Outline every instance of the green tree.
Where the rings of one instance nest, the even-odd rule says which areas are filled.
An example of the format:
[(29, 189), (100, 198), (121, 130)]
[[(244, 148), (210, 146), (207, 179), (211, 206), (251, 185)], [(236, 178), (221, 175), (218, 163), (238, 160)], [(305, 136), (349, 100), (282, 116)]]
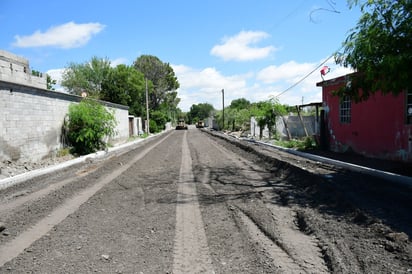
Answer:
[(212, 105), (208, 103), (198, 103), (200, 104), (196, 104), (192, 105), (189, 111), (187, 117), (188, 115), (189, 123), (191, 123), (196, 122), (200, 120), (203, 120), (209, 117), (214, 109), (213, 105)]
[(81, 95), (83, 92), (87, 92), (89, 96), (93, 98), (100, 99), (102, 90), (102, 85), (109, 73), (111, 69), (110, 65), (110, 61), (106, 58), (91, 57), (91, 60), (82, 64), (70, 63), (63, 73), (62, 77), (62, 81), (61, 85), (67, 89), (71, 94)]
[(259, 135), (259, 139), (262, 139), (264, 127), (266, 126), (267, 122), (266, 114), (271, 110), (270, 102), (266, 101), (262, 101), (264, 102), (259, 102), (252, 104), (251, 109), (251, 113), (254, 118), (255, 116), (255, 119), (258, 125), (260, 130)]
[(249, 108), (250, 108), (251, 104), (249, 101), (244, 98), (242, 98), (238, 99), (232, 100), (230, 105), (226, 110), (226, 115), (229, 127), (231, 124), (231, 130), (234, 131), (242, 130), (247, 130), (250, 124), (250, 118), (251, 116)]
[(233, 109), (239, 109), (237, 110), (243, 109), (247, 109), (249, 108), (251, 104), (248, 100), (244, 98), (242, 98), (233, 100), (232, 101), (229, 107)]
[(166, 102), (174, 104), (177, 104), (172, 107), (177, 107), (178, 101), (174, 100), (170, 100), (171, 98), (167, 96), (174, 92), (178, 89), (180, 85), (174, 72), (172, 67), (167, 63), (162, 62), (159, 58), (151, 55), (143, 55), (136, 59), (133, 65), (138, 71), (142, 72), (145, 76), (153, 85), (149, 93), (149, 107), (155, 110), (159, 109), (162, 104)]
[(102, 90), (100, 95), (100, 99), (111, 102), (129, 106), (129, 113), (136, 116), (143, 116), (145, 113), (145, 80), (143, 74), (132, 67), (121, 64), (110, 70), (107, 76), (102, 83)]
[(169, 121), (171, 121), (175, 122), (176, 120), (177, 114), (182, 111), (180, 110), (179, 110), (177, 106), (180, 102), (180, 98), (176, 97), (179, 95), (176, 91), (173, 91), (166, 93), (166, 96), (164, 100), (160, 106), (160, 110), (165, 113), (168, 118)]
[(227, 122), (227, 128), (233, 131), (244, 131), (248, 129), (249, 129), (250, 123), (251, 113), (249, 109), (250, 108), (234, 108), (228, 107), (225, 111), (225, 119)]
[(360, 6), (362, 14), (356, 26), (347, 37), (343, 44), (343, 52), (335, 54), (335, 59), (336, 63), (348, 67), (352, 67), (357, 73), (351, 75), (347, 85), (336, 93), (341, 96), (349, 95), (356, 101), (360, 101), (368, 99), (371, 94), (380, 91), (384, 94), (391, 93), (396, 95), (406, 89), (412, 90), (412, 65), (411, 67), (412, 59), (412, 1), (408, 0), (348, 0), (349, 7)]
[(167, 63), (162, 62), (159, 58), (151, 55), (142, 55), (136, 59), (133, 65), (136, 70), (142, 73), (148, 81), (149, 107), (151, 113), (155, 113), (155, 111), (162, 112), (162, 115), (155, 115), (149, 119), (151, 121), (155, 121), (158, 128), (163, 128), (165, 121), (163, 121), (163, 116), (170, 120), (174, 119), (179, 111), (177, 107), (180, 101), (180, 100), (176, 91), (180, 86), (172, 67)]
[[(278, 116), (285, 115), (287, 112), (285, 106), (280, 104), (277, 99), (273, 98), (271, 100), (259, 102), (253, 105), (251, 111), (252, 114), (255, 118), (260, 128), (260, 139), (262, 138), (264, 126), (268, 126), (270, 135), (277, 132), (275, 127), (276, 123), (276, 117)], [(271, 136), (268, 137), (271, 138)]]
[(42, 77), (42, 73), (41, 72), (36, 70), (32, 70), (31, 73), (31, 75), (39, 77)]
[(55, 90), (54, 85), (56, 85), (57, 81), (53, 79), (52, 79), (50, 75), (46, 74), (47, 88), (49, 90), (55, 91), (53, 90)]

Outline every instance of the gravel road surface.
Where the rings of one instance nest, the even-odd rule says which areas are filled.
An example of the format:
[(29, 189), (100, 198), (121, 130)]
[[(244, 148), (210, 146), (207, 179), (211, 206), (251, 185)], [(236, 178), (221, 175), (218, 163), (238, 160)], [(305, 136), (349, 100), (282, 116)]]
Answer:
[(129, 151), (82, 163), (5, 188), (0, 191), (0, 273), (412, 273), (412, 245), (409, 240), (412, 234), (412, 189), (384, 180), (298, 157), (269, 148), (193, 128), (188, 130), (171, 131), (141, 143)]

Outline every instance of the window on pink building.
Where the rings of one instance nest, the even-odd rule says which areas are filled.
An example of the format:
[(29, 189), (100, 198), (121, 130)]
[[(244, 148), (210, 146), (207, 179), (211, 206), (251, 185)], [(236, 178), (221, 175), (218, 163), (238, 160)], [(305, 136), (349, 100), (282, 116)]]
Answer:
[(351, 123), (351, 101), (349, 96), (344, 96), (340, 101), (339, 114), (340, 122), (346, 124)]

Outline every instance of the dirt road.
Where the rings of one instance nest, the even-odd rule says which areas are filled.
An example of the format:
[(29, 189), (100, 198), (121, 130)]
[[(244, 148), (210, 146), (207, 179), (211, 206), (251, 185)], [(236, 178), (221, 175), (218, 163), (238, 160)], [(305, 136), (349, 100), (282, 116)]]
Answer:
[(151, 140), (126, 153), (76, 166), (0, 190), (0, 222), (5, 228), (0, 235), (0, 273), (392, 273), (412, 273), (412, 246), (408, 238), (412, 235), (412, 190), (374, 178), (324, 165), (251, 144), (244, 144), (236, 140), (225, 140), (193, 128), (186, 131), (172, 131)]

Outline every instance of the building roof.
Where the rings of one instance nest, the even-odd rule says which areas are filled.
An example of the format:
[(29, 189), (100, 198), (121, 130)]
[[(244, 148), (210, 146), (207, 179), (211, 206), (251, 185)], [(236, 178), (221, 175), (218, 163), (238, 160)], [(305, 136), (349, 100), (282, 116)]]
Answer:
[(356, 73), (352, 73), (341, 76), (331, 79), (316, 83), (316, 86), (321, 87), (329, 86), (339, 84), (346, 83), (349, 77), (357, 73), (355, 72)]

